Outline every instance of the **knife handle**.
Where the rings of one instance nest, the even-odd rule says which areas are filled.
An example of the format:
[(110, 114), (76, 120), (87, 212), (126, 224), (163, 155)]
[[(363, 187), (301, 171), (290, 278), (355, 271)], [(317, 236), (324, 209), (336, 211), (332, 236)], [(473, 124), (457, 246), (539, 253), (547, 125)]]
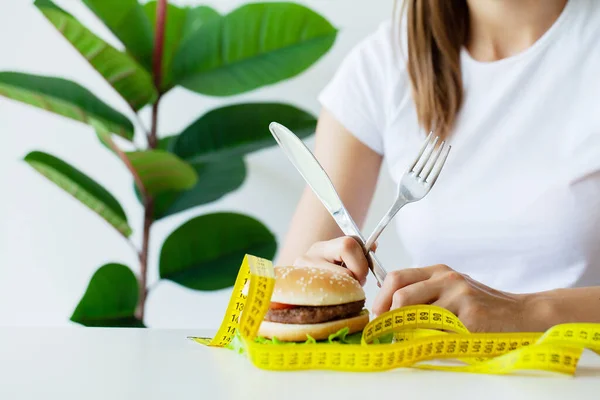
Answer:
[(343, 206), (342, 208), (331, 214), (332, 215), (337, 224), (345, 235), (355, 238), (362, 246), (368, 262), (370, 271), (372, 272), (376, 279), (379, 287), (381, 287), (387, 274), (381, 263), (373, 251), (370, 250), (365, 247), (365, 239), (346, 209)]
[(382, 286), (387, 274), (383, 268), (380, 262), (373, 251), (369, 251), (367, 257), (370, 263), (369, 267), (376, 279), (379, 287)]
[[(376, 279), (379, 287), (381, 287), (386, 276), (386, 272), (381, 265), (381, 263), (373, 251), (365, 252), (366, 248), (364, 246), (364, 241), (359, 237), (352, 235), (352, 237), (360, 243), (362, 247), (368, 262), (368, 267)], [(345, 266), (343, 262), (341, 266)]]

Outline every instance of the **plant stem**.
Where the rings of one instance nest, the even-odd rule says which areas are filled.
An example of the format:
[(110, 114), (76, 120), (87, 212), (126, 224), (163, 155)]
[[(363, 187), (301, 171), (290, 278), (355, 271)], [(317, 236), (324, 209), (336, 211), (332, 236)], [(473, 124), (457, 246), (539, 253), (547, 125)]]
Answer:
[[(145, 304), (148, 292), (147, 282), (148, 259), (150, 236), (150, 232), (154, 219), (154, 198), (147, 194), (145, 197), (144, 208), (145, 206), (144, 215), (143, 230), (142, 247), (140, 255), (140, 273), (141, 275), (138, 311), (138, 318), (143, 321), (145, 310)], [(160, 99), (160, 95), (152, 109), (152, 120), (151, 131), (148, 139), (148, 145), (150, 149), (155, 149), (157, 144), (157, 132), (158, 114)]]
[(153, 59), (153, 74), (155, 86), (161, 94), (162, 76), (162, 63), (163, 59), (164, 37), (165, 24), (167, 7), (167, 0), (158, 0), (156, 13), (156, 32)]
[(153, 222), (154, 206), (154, 201), (152, 198), (148, 198), (145, 204), (144, 221), (143, 231), (142, 248), (139, 256), (140, 262), (140, 274), (141, 272), (138, 312), (137, 316), (142, 322), (144, 319), (146, 298), (148, 293), (147, 286), (147, 278), (148, 256), (149, 252), (150, 230)]
[(157, 131), (158, 113), (160, 98), (160, 94), (158, 98), (153, 105), (152, 110), (152, 117), (151, 130), (148, 137), (148, 144), (150, 148), (154, 149), (158, 146)]
[[(156, 20), (156, 31), (153, 58), (153, 74), (155, 86), (159, 93), (158, 97), (152, 108), (152, 112), (151, 127), (148, 136), (148, 148), (155, 149), (158, 143), (157, 135), (158, 125), (158, 113), (161, 96), (160, 91), (162, 80), (162, 64), (164, 41), (164, 35), (167, 5), (167, 0), (158, 0)], [(140, 274), (141, 272), (139, 303), (136, 311), (136, 315), (142, 322), (144, 319), (146, 298), (148, 293), (147, 282), (148, 260), (151, 227), (154, 221), (154, 197), (147, 195), (144, 202), (144, 216), (143, 229), (142, 248), (139, 255), (140, 263)]]

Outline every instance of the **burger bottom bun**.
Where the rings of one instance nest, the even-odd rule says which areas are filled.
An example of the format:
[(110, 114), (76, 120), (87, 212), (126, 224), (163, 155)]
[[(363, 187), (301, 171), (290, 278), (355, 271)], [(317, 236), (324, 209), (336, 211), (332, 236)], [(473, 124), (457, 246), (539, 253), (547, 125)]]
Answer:
[(363, 309), (359, 315), (354, 317), (321, 323), (315, 324), (287, 324), (268, 321), (262, 321), (257, 335), (270, 339), (274, 337), (281, 341), (292, 342), (302, 342), (307, 340), (309, 335), (316, 340), (323, 340), (328, 338), (331, 334), (335, 333), (341, 329), (346, 327), (350, 328), (348, 334), (362, 331), (369, 321), (369, 310)]

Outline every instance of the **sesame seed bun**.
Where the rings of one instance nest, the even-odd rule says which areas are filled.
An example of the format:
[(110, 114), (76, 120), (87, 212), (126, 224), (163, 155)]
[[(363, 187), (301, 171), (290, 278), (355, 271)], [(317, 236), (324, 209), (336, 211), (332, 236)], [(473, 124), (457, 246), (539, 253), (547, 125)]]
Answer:
[(365, 309), (359, 315), (354, 317), (315, 324), (288, 324), (265, 321), (262, 322), (257, 335), (270, 339), (274, 337), (281, 341), (294, 342), (299, 342), (306, 341), (309, 335), (316, 340), (325, 340), (332, 334), (337, 332), (341, 329), (348, 327), (350, 334), (362, 331), (369, 321), (369, 312)]
[(365, 300), (365, 292), (358, 281), (346, 273), (334, 270), (310, 267), (303, 267), (283, 266), (274, 268), (276, 281), (271, 300), (273, 302), (302, 306), (327, 306), (343, 304)]
[[(365, 298), (365, 293), (360, 283), (341, 269), (328, 269), (309, 267), (280, 266), (275, 268), (275, 286), (270, 302), (297, 306), (288, 311), (284, 309), (282, 314), (287, 314), (286, 318), (295, 313), (298, 318), (290, 318), (291, 323), (284, 323), (284, 319), (278, 322), (268, 317), (262, 322), (257, 335), (270, 339), (274, 337), (281, 341), (306, 341), (309, 335), (316, 340), (325, 340), (330, 335), (346, 327), (349, 329), (349, 334), (362, 331), (369, 321), (369, 312), (365, 309), (353, 311), (350, 317), (347, 310), (357, 306), (351, 303), (364, 302)], [(338, 319), (328, 320), (318, 323), (311, 323), (310, 318), (306, 318), (306, 323), (295, 323), (304, 316), (312, 317), (314, 322), (315, 310), (309, 310), (314, 307), (321, 309), (317, 314), (324, 309), (331, 310), (332, 306), (339, 310), (346, 310), (346, 314), (339, 315)]]

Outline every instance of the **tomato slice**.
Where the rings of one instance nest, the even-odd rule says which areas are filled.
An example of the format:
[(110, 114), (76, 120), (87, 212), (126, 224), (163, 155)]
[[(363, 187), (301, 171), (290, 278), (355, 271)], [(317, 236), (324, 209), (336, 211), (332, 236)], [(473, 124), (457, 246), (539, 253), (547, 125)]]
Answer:
[(285, 309), (289, 309), (294, 308), (297, 306), (283, 303), (271, 302), (270, 305), (270, 309), (276, 310)]

